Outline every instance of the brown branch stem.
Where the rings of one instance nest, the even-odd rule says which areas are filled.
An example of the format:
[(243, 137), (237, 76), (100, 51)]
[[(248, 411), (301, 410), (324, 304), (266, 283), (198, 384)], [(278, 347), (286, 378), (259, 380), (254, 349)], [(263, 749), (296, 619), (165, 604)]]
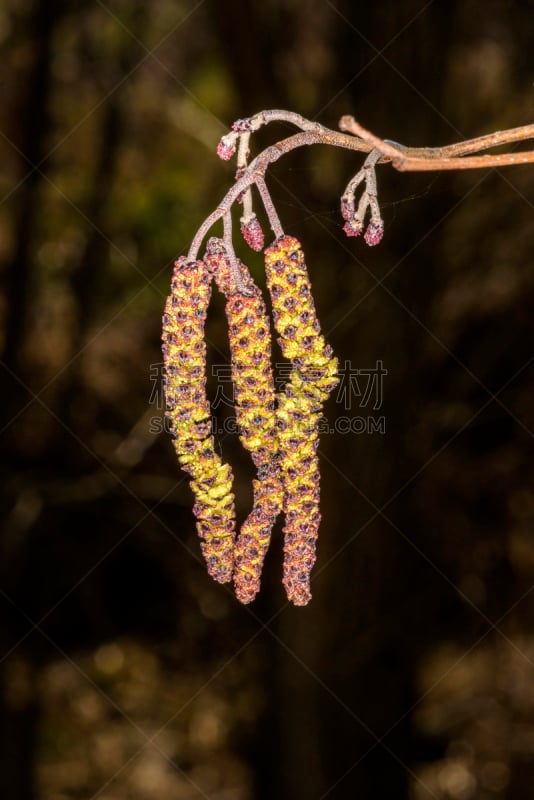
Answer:
[(196, 259), (203, 240), (212, 226), (226, 214), (239, 196), (243, 192), (260, 178), (263, 178), (268, 167), (284, 155), (301, 146), (316, 144), (324, 144), (361, 152), (369, 152), (372, 148), (369, 144), (352, 136), (334, 131), (317, 124), (315, 129), (295, 134), (267, 148), (254, 158), (241, 176), (227, 193), (217, 208), (203, 222), (192, 241), (188, 256), (189, 259)]
[(534, 151), (479, 156), (461, 157), (483, 150), (502, 145), (534, 138), (534, 124), (496, 132), (483, 136), (446, 146), (431, 148), (412, 148), (384, 140), (365, 129), (351, 116), (341, 117), (339, 125), (341, 130), (352, 134), (380, 151), (398, 171), (439, 171), (444, 170), (486, 168), (515, 165), (534, 162)]
[[(376, 148), (382, 155), (381, 163), (391, 162), (393, 167), (400, 171), (438, 171), (443, 170), (489, 168), (534, 163), (534, 151), (475, 156), (471, 154), (497, 146), (534, 138), (534, 124), (496, 132), (443, 147), (423, 148), (413, 148), (384, 140), (362, 127), (352, 116), (346, 115), (339, 120), (340, 132), (332, 130), (292, 112), (274, 109), (263, 111), (245, 120), (238, 120), (229, 136), (234, 137), (233, 141), (242, 136), (246, 137), (240, 149), (239, 177), (212, 214), (206, 218), (195, 235), (189, 251), (188, 258), (195, 260), (204, 238), (215, 223), (229, 214), (233, 203), (255, 183), (263, 188), (264, 177), (268, 167), (284, 155), (301, 146), (320, 144), (368, 153)], [(248, 150), (248, 135), (262, 126), (274, 121), (282, 121), (300, 128), (302, 132), (294, 134), (267, 148), (256, 156), (248, 166), (244, 167), (245, 154)]]

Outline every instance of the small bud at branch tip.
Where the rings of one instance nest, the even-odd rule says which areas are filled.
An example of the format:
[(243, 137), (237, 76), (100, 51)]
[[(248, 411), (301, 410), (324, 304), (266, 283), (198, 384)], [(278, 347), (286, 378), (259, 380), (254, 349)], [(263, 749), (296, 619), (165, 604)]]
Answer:
[(381, 241), (383, 237), (384, 231), (384, 227), (382, 222), (378, 224), (371, 221), (368, 226), (364, 236), (364, 240), (368, 246), (373, 246), (378, 245)]
[(347, 221), (343, 227), (344, 233), (349, 237), (356, 237), (360, 235), (363, 229), (363, 225), (359, 222), (354, 219), (350, 221)]
[(223, 160), (230, 160), (235, 155), (237, 135), (232, 132), (222, 137), (217, 146), (217, 155)]

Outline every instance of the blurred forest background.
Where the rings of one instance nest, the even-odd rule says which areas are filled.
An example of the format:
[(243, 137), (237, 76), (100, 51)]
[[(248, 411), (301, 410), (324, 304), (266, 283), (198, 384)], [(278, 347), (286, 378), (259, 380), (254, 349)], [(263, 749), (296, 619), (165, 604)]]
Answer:
[[(290, 108), (332, 127), (347, 112), (381, 135), (411, 145), (438, 145), (533, 121), (533, 1), (462, 0), (373, 4), (333, 0), (255, 2), (154, 0), (5, 1), (0, 9), (0, 85), (1, 455), (0, 794), (10, 800), (321, 799), (500, 800), (530, 796), (534, 782), (534, 402), (534, 170), (532, 166), (454, 174), (397, 174), (387, 166), (377, 171), (387, 235), (378, 249), (343, 237), (337, 201), (362, 156), (318, 147), (292, 153), (274, 166), (267, 179), (286, 230), (304, 242), (323, 329), (343, 365), (365, 370), (381, 359), (387, 372), (380, 411), (329, 401), (328, 417), (384, 415), (385, 432), (322, 435), (322, 522), (311, 604), (303, 610), (287, 606), (281, 585), (281, 535), (277, 527), (259, 599), (249, 608), (238, 605), (228, 588), (211, 582), (200, 560), (189, 489), (162, 426), (160, 320), (173, 262), (234, 180), (232, 166), (217, 160), (214, 146), (233, 120), (267, 108)], [(221, 446), (236, 468), (240, 515), (249, 507), (252, 470), (235, 436), (228, 435)], [(208, 330), (212, 364), (228, 363), (222, 300), (215, 295)], [(257, 136), (256, 149), (288, 134), (288, 126), (271, 126)], [(242, 251), (260, 280), (262, 259)]]

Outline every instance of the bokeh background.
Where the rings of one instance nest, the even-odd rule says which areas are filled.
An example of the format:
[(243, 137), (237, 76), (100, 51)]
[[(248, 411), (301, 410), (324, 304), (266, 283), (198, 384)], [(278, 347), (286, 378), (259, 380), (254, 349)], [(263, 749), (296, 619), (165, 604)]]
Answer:
[[(533, 120), (532, 26), (534, 3), (471, 0), (389, 3), (335, 1), (50, 0), (46, 3), (5, 0), (0, 11), (0, 73), (1, 453), (0, 794), (10, 800), (317, 799), (503, 800), (530, 796), (534, 779), (534, 503), (533, 166), (459, 173), (401, 175), (384, 166), (378, 176), (387, 235), (378, 249), (343, 237), (337, 201), (362, 156), (319, 146), (293, 153), (273, 166), (267, 179), (285, 228), (305, 245), (323, 330), (347, 370), (372, 369), (380, 359), (386, 370), (381, 409), (365, 406), (354, 386), (349, 409), (334, 395), (326, 408), (331, 425), (341, 416), (364, 419), (363, 432), (323, 434), (321, 445), (323, 520), (310, 606), (289, 608), (281, 586), (282, 534), (276, 528), (259, 599), (248, 609), (239, 605), (228, 588), (211, 582), (200, 560), (188, 487), (162, 423), (160, 321), (173, 263), (233, 181), (232, 166), (216, 159), (215, 144), (234, 119), (271, 107), (289, 108), (335, 128), (342, 113), (352, 113), (379, 134), (410, 145), (440, 145)], [(232, 434), (219, 445), (235, 467), (240, 516), (250, 505), (251, 463)], [(223, 304), (215, 295), (208, 327), (211, 365), (228, 362)], [(288, 125), (273, 125), (256, 136), (256, 149), (290, 133)], [(260, 283), (262, 259), (238, 246)]]

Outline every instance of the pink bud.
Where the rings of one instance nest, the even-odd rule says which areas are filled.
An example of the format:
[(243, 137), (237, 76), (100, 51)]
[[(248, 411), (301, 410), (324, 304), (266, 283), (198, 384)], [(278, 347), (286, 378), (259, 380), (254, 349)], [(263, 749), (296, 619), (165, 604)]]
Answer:
[(360, 235), (363, 229), (363, 225), (358, 221), (354, 219), (346, 222), (343, 228), (344, 233), (349, 237), (355, 237)]
[(236, 151), (235, 142), (234, 140), (228, 141), (227, 137), (222, 137), (217, 146), (217, 154), (221, 159), (226, 161), (232, 158)]
[(374, 246), (380, 243), (383, 237), (384, 231), (384, 227), (382, 222), (378, 224), (371, 221), (368, 226), (364, 236), (365, 241), (368, 246)]
[(255, 251), (262, 251), (264, 244), (264, 234), (260, 224), (255, 215), (252, 215), (247, 221), (241, 220), (241, 232), (248, 245)]

